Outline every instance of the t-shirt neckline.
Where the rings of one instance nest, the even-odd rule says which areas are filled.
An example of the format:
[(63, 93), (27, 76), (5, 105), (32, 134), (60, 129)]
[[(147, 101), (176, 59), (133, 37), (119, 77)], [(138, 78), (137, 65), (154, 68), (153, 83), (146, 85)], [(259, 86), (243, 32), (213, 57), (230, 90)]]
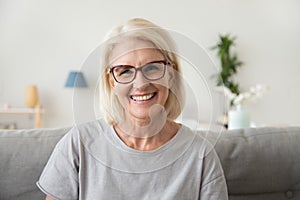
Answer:
[(155, 149), (147, 151), (145, 151), (137, 150), (126, 145), (118, 135), (116, 131), (113, 126), (110, 126), (111, 131), (108, 131), (109, 134), (111, 134), (112, 142), (124, 150), (130, 153), (140, 154), (147, 155), (156, 154), (167, 149), (174, 144), (180, 135), (183, 134), (183, 129), (184, 129), (183, 125), (180, 125), (180, 127), (175, 135), (168, 141), (159, 147)]

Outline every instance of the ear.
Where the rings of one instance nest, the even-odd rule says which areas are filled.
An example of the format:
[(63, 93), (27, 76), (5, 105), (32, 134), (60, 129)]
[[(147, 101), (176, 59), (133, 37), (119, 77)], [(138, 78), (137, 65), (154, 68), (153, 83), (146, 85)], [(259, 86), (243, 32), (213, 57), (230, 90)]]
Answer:
[(109, 81), (109, 83), (112, 89), (114, 89), (115, 85), (115, 83), (114, 79), (111, 75), (107, 75), (110, 77), (108, 77)]

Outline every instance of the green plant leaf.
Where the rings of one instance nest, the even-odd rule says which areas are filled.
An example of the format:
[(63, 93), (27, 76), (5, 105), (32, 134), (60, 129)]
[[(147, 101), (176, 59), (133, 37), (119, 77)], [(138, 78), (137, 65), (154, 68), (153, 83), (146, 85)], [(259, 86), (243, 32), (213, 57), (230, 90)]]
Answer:
[(217, 50), (217, 54), (219, 57), (221, 65), (221, 69), (219, 73), (214, 76), (212, 76), (216, 79), (216, 83), (218, 86), (223, 85), (229, 89), (232, 93), (237, 94), (240, 92), (238, 83), (235, 83), (233, 78), (236, 73), (238, 72), (238, 68), (240, 68), (243, 64), (243, 62), (239, 61), (237, 54), (231, 52), (231, 47), (235, 45), (235, 43), (236, 37), (232, 36), (231, 37), (229, 33), (224, 35), (219, 35), (219, 40), (216, 45), (211, 48), (213, 50)]

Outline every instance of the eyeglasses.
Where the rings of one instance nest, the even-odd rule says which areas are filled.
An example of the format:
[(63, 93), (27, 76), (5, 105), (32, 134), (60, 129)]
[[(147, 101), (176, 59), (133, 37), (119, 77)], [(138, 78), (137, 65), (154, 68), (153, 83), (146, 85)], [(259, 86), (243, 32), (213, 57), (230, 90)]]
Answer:
[(123, 84), (126, 84), (132, 82), (136, 77), (137, 71), (141, 71), (143, 75), (147, 80), (154, 81), (160, 79), (164, 77), (166, 66), (166, 64), (171, 64), (164, 60), (159, 60), (161, 61), (154, 61), (137, 68), (133, 66), (129, 65), (118, 65), (111, 67), (109, 72), (112, 73), (113, 76), (116, 82)]

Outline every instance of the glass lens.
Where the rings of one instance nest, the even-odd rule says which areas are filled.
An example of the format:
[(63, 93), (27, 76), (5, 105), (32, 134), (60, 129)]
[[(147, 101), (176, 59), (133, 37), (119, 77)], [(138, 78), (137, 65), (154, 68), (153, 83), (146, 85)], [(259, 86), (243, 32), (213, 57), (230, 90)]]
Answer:
[(136, 71), (134, 67), (132, 66), (119, 66), (114, 68), (113, 69), (113, 74), (116, 80), (117, 81), (123, 83), (130, 82), (134, 79), (135, 75), (135, 71)]
[(164, 73), (165, 64), (161, 62), (157, 62), (159, 63), (151, 63), (146, 65), (142, 67), (142, 70), (141, 68), (143, 74), (147, 79), (151, 80), (155, 80), (163, 77)]

